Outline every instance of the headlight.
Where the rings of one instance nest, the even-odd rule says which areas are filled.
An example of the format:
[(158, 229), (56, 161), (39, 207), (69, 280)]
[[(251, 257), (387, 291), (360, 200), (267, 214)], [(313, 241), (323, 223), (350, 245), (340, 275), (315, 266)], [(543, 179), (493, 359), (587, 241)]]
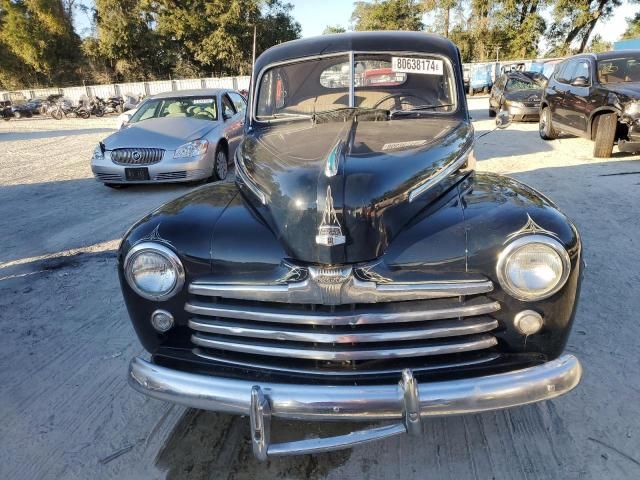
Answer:
[(208, 145), (208, 140), (197, 140), (184, 144), (177, 148), (174, 154), (174, 158), (181, 158), (197, 156), (203, 154), (207, 151)]
[(124, 262), (124, 273), (128, 284), (136, 293), (146, 299), (160, 301), (169, 299), (183, 287), (185, 275), (181, 261), (173, 251), (163, 245), (151, 242), (144, 242), (134, 246), (128, 253)]
[(95, 148), (92, 154), (92, 162), (95, 161), (102, 161), (104, 158), (102, 147), (99, 143)]
[(565, 284), (570, 272), (570, 261), (568, 253), (558, 241), (543, 235), (529, 235), (517, 239), (507, 245), (500, 255), (497, 266), (497, 276), (502, 287), (508, 294), (520, 300), (527, 301), (541, 300), (554, 294)]
[(506, 101), (505, 102), (505, 106), (508, 106), (518, 108), (524, 108), (524, 104), (521, 102), (509, 100), (508, 100)]

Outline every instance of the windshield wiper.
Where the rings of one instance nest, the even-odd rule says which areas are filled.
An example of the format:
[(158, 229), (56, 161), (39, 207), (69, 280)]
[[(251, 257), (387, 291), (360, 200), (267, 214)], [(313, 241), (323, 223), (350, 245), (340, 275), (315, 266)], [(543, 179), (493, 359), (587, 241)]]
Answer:
[(437, 105), (421, 105), (412, 107), (407, 109), (395, 110), (391, 111), (389, 115), (391, 119), (392, 118), (397, 115), (408, 114), (426, 110), (430, 110), (439, 108), (444, 107), (451, 107), (455, 104), (439, 104)]

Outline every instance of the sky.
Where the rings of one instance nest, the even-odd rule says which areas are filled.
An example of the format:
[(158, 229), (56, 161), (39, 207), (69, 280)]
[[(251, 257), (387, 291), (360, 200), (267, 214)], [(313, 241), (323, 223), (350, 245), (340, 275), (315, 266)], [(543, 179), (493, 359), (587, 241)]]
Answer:
[[(318, 35), (329, 25), (339, 25), (348, 29), (354, 2), (349, 0), (287, 0), (294, 5), (293, 16), (301, 24), (303, 37)], [(594, 34), (600, 34), (605, 41), (612, 42), (618, 40), (626, 28), (626, 18), (634, 16), (636, 12), (640, 10), (640, 5), (631, 5), (627, 0), (617, 9), (612, 17), (605, 22), (599, 22), (596, 26)]]

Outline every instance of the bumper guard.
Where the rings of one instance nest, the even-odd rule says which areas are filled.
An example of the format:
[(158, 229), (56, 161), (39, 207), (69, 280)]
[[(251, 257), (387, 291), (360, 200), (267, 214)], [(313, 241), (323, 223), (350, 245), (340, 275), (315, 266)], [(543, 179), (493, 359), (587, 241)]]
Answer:
[[(250, 417), (253, 451), (258, 459), (265, 460), (271, 456), (314, 453), (337, 450), (406, 433), (417, 435), (422, 434), (422, 419), (426, 417), (480, 412), (517, 406), (554, 398), (570, 391), (579, 383), (582, 373), (581, 364), (575, 356), (568, 354), (557, 359), (534, 367), (481, 377), (424, 383), (419, 386), (410, 370), (404, 370), (398, 384), (342, 386), (287, 384), (256, 384), (249, 381), (187, 373), (162, 367), (135, 356), (129, 367), (129, 383), (135, 389), (152, 397), (200, 409), (245, 415)], [(296, 420), (315, 421), (345, 420), (358, 421), (401, 420), (399, 423), (357, 431), (345, 435), (316, 439), (308, 439), (283, 443), (270, 443), (270, 425), (272, 416)]]

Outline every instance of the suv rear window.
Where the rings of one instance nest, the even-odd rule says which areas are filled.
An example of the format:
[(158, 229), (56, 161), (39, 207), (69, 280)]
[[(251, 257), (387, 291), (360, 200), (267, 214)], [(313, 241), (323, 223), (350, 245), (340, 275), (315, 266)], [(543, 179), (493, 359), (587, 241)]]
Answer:
[(640, 55), (636, 54), (632, 55), (626, 54), (622, 54), (617, 58), (602, 59), (597, 62), (598, 81), (601, 83), (617, 83), (640, 82)]

